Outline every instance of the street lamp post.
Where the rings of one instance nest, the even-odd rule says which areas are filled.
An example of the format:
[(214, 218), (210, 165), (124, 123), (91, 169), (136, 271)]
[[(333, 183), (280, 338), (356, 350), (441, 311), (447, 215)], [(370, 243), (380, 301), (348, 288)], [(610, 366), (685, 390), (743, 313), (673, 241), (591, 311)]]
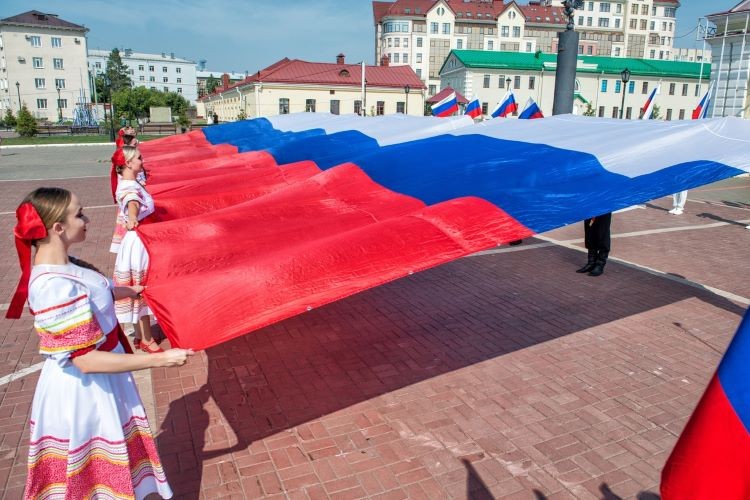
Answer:
[[(112, 102), (112, 95), (111, 82), (108, 76), (105, 73), (103, 80), (104, 86), (108, 89), (110, 105), (110, 139), (113, 143), (115, 141), (114, 120), (113, 116), (114, 114), (114, 108)], [(105, 105), (105, 122), (106, 120), (106, 103)]]
[(506, 87), (509, 92), (511, 89), (510, 84), (511, 86), (511, 81), (512, 81), (510, 77), (507, 77), (505, 81), (506, 81)]
[(58, 96), (57, 102), (58, 112), (58, 122), (61, 124), (63, 120), (62, 116), (61, 105), (61, 96), (60, 98), (61, 87), (57, 84), (56, 88)]
[(408, 115), (408, 101), (410, 90), (411, 89), (409, 84), (408, 84), (406, 85), (405, 85), (404, 89), (406, 97), (405, 100), (405, 114)]
[(19, 110), (19, 114), (21, 111), (21, 107), (20, 88), (20, 83), (17, 81), (15, 84), (15, 85), (17, 89), (18, 100)]
[(621, 80), (623, 84), (622, 87), (622, 94), (620, 114), (620, 119), (623, 119), (624, 115), (624, 107), (625, 99), (626, 85), (630, 79), (631, 73), (629, 69), (625, 68), (621, 73)]

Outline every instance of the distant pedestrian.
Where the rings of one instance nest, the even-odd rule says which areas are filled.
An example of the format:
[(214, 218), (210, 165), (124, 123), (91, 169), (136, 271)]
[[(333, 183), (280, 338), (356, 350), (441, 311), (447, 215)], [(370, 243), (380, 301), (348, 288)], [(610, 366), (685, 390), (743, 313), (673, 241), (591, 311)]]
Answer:
[(608, 213), (584, 220), (585, 247), (588, 249), (588, 263), (575, 272), (582, 273), (588, 273), (589, 276), (598, 276), (602, 274), (607, 261), (610, 248), (611, 236), (610, 229), (612, 213)]
[(687, 200), (688, 190), (684, 190), (679, 192), (672, 195), (673, 199), (673, 208), (668, 213), (675, 215), (679, 215), (683, 214), (686, 201)]

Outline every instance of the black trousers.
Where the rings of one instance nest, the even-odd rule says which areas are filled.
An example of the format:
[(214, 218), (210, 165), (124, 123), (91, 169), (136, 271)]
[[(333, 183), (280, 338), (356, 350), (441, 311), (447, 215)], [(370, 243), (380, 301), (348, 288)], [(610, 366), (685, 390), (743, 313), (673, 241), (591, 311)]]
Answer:
[(610, 249), (610, 235), (611, 213), (606, 213), (584, 221), (585, 247), (589, 250), (595, 250), (601, 252), (605, 252), (609, 253)]

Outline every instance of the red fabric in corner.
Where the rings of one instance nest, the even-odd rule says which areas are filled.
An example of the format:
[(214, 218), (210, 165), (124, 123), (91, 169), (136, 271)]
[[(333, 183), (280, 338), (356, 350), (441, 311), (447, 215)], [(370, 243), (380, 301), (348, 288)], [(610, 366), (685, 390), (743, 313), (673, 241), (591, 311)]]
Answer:
[(681, 435), (662, 472), (661, 495), (664, 500), (703, 499), (750, 499), (750, 435), (729, 402), (716, 374), (712, 379)]
[[(461, 198), (427, 207), (421, 201), (388, 190), (375, 183), (354, 164), (345, 164), (314, 174), (307, 164), (278, 167), (288, 181), (253, 199), (196, 215), (139, 227), (138, 231), (151, 256), (146, 298), (173, 346), (204, 349), (280, 320), (358, 292), (483, 249), (530, 236), (532, 232), (493, 205), (479, 198)], [(169, 198), (163, 193), (155, 198), (158, 205)], [(174, 214), (181, 209), (176, 205), (169, 209)]]

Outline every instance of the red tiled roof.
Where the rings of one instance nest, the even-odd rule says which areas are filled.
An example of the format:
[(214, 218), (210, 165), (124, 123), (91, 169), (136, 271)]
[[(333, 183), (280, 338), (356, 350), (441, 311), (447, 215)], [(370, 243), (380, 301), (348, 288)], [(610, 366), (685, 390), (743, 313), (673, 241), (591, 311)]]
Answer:
[(462, 95), (457, 91), (455, 91), (452, 87), (448, 86), (443, 89), (439, 92), (433, 96), (427, 99), (426, 102), (433, 104), (438, 102), (448, 96), (451, 92), (455, 92), (458, 104), (467, 104), (468, 100)]
[[(225, 88), (217, 88), (215, 93), (223, 92), (233, 88), (255, 82), (328, 85), (361, 86), (361, 64), (346, 64), (310, 62), (301, 60), (285, 58), (258, 72), (249, 76), (243, 80)], [(410, 66), (371, 66), (367, 65), (365, 71), (365, 79), (369, 87), (403, 88), (407, 85), (416, 90), (426, 88), (423, 83)]]
[[(402, 16), (425, 17), (427, 12), (435, 6), (436, 0), (396, 0), (395, 2), (373, 1), (373, 12), (375, 24), (379, 23), (384, 17), (393, 16)], [(447, 3), (447, 7), (453, 11), (457, 18), (473, 20), (482, 19), (496, 19), (512, 2), (506, 4), (501, 0), (494, 0), (490, 2), (477, 0)], [(472, 14), (467, 17), (467, 13)]]
[(567, 19), (564, 14), (564, 9), (561, 7), (534, 5), (522, 5), (524, 6), (519, 6), (525, 17), (527, 22), (537, 24), (544, 24), (563, 25), (567, 24)]
[(59, 18), (54, 14), (46, 14), (39, 11), (33, 10), (18, 15), (2, 19), (0, 19), (0, 23), (19, 24), (74, 29), (88, 31), (88, 29), (83, 26), (72, 23)]

